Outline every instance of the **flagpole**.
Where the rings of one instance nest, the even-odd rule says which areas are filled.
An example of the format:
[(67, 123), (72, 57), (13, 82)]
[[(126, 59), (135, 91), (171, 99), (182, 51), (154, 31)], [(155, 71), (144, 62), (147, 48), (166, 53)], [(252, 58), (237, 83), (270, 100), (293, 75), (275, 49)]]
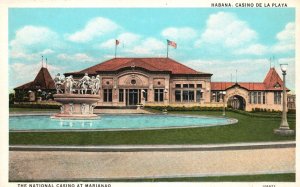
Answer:
[(167, 57), (168, 59), (168, 54), (169, 46), (168, 39), (167, 41)]
[(115, 41), (115, 59), (116, 57), (117, 47), (117, 43)]
[(43, 55), (42, 57), (42, 69), (43, 67)]

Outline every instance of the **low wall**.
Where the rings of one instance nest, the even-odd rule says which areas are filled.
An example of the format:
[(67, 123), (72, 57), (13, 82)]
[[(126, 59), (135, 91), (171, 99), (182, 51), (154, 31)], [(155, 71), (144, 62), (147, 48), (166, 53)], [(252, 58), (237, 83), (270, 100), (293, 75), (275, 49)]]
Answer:
[[(223, 103), (194, 103), (190, 102), (192, 103), (170, 103), (167, 105), (164, 106), (179, 107), (196, 107), (194, 106), (203, 107), (223, 107)], [(161, 106), (165, 104), (162, 103), (146, 103), (145, 106)], [(226, 107), (227, 107), (226, 103), (225, 106)]]

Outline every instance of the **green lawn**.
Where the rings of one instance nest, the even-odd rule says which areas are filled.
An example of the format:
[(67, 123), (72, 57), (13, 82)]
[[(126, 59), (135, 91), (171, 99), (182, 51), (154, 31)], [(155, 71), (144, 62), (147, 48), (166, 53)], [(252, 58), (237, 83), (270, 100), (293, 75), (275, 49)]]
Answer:
[[(38, 132), (10, 132), (9, 141), (11, 145), (16, 144), (64, 145), (110, 145), (133, 144), (202, 144), (225, 143), (248, 142), (295, 140), (295, 136), (285, 137), (278, 136), (273, 133), (273, 129), (278, 128), (280, 123), (280, 118), (253, 117), (233, 112), (227, 112), (227, 116), (240, 120), (237, 124), (222, 126), (199, 128), (173, 129), (159, 130), (144, 130), (130, 131), (108, 132)], [(187, 111), (185, 112), (172, 112), (175, 113), (182, 114), (205, 115), (211, 115), (220, 116), (222, 112), (216, 111), (215, 112), (209, 111), (199, 111), (191, 112)], [(295, 129), (295, 117), (288, 118), (291, 129)]]
[(9, 113), (32, 113), (30, 112), (39, 113), (54, 112), (59, 112), (59, 109), (48, 109), (32, 108), (9, 108)]
[(142, 179), (114, 180), (108, 180), (106, 181), (117, 182), (267, 182), (265, 181), (272, 182), (295, 182), (295, 173), (288, 173), (286, 174), (270, 174), (254, 175), (250, 175), (230, 176), (222, 176), (202, 177), (194, 177), (174, 178), (169, 178), (149, 179), (151, 178), (146, 179)]
[[(288, 173), (284, 174), (269, 174), (253, 175), (249, 175), (227, 176), (222, 176), (200, 177), (186, 177), (164, 178), (156, 178), (136, 179), (121, 179), (109, 180), (111, 179), (104, 180), (100, 179), (96, 179), (97, 182), (295, 182), (295, 173)], [(19, 180), (21, 181), (16, 180), (18, 181), (9, 181), (12, 182), (33, 182), (31, 181), (27, 181)], [(86, 181), (92, 182), (95, 180), (88, 180), (80, 179), (81, 182)], [(51, 181), (43, 180), (43, 182), (60, 182), (60, 180), (56, 181)], [(64, 179), (64, 183), (69, 181)]]

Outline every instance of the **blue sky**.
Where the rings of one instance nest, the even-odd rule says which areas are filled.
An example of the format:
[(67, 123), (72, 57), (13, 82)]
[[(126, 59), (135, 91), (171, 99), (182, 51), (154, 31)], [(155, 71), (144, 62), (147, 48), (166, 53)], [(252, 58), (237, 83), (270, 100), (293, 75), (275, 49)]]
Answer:
[(250, 9), (179, 8), (104, 8), (100, 9), (34, 8), (15, 8), (9, 10), (9, 85), (10, 89), (32, 80), (41, 66), (41, 56), (47, 57), (49, 69), (53, 77), (58, 72), (62, 73), (80, 70), (114, 57), (114, 39), (120, 40), (117, 57), (166, 57), (166, 38), (177, 43), (177, 49), (170, 48), (169, 57), (174, 59), (197, 70), (214, 74), (212, 78), (213, 81), (230, 81), (232, 74), (235, 81), (235, 69), (238, 71), (237, 81), (248, 81), (259, 82), (263, 80), (270, 67), (270, 57), (275, 57), (272, 63), (279, 73), (279, 63), (289, 63), (287, 84), (290, 89), (295, 90), (295, 8), (274, 9), (270, 8)]

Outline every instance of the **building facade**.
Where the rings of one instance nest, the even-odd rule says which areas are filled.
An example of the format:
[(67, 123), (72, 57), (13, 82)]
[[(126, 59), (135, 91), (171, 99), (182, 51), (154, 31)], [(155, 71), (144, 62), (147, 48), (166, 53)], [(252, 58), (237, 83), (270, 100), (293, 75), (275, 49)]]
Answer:
[(210, 85), (212, 73), (198, 72), (169, 58), (115, 58), (107, 61), (81, 71), (77, 72), (66, 73), (65, 76), (73, 75), (74, 79), (80, 79), (86, 72), (91, 76), (101, 75), (101, 87), (100, 94), (101, 98), (97, 105), (102, 106), (134, 106), (138, 104), (151, 105), (165, 105), (188, 104), (198, 105), (210, 102)]
[(292, 109), (295, 110), (296, 108), (296, 95), (294, 94), (288, 94), (287, 97), (287, 107), (288, 109)]
[(115, 107), (128, 106), (134, 106), (139, 104), (148, 105), (193, 106), (220, 107), (224, 106), (249, 111), (255, 109), (276, 110), (274, 111), (282, 110), (282, 99), (283, 82), (274, 68), (270, 68), (263, 82), (211, 82), (212, 73), (199, 72), (188, 67), (170, 58), (114, 58), (83, 70), (76, 72), (65, 73), (65, 76), (73, 75), (74, 79), (80, 79), (86, 72), (91, 76), (100, 75), (101, 79), (100, 100), (97, 106), (111, 106)]
[[(211, 82), (212, 96), (212, 102), (224, 102), (221, 100), (225, 99), (226, 106), (234, 108), (248, 111), (255, 110), (282, 111), (282, 103), (283, 99), (282, 94), (283, 86), (283, 82), (282, 80), (274, 68), (270, 68), (270, 69), (265, 78), (263, 82), (239, 82), (235, 83), (227, 82)], [(219, 94), (225, 91), (226, 93), (225, 95)]]

